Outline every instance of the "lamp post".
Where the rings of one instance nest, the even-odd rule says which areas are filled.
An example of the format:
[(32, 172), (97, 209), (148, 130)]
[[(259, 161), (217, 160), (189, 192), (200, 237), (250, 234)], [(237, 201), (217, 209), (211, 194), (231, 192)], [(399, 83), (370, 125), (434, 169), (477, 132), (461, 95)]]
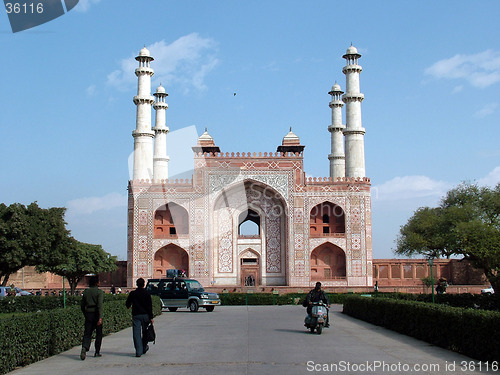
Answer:
[(428, 261), (430, 267), (431, 275), (431, 279), (432, 297), (432, 302), (435, 303), (434, 287), (433, 270), (433, 258), (429, 258)]

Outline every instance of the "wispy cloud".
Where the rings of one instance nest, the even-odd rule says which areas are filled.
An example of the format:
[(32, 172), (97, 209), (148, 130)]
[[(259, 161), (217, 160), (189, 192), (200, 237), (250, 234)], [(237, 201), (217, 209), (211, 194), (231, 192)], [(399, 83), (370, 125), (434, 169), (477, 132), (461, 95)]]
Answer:
[(433, 180), (426, 176), (406, 176), (402, 177), (396, 177), (380, 185), (374, 186), (372, 189), (374, 199), (384, 201), (392, 201), (428, 197), (432, 196), (439, 197), (444, 195), (451, 185), (446, 182)]
[(500, 166), (499, 166), (495, 168), (486, 176), (478, 180), (478, 185), (483, 186), (494, 186), (499, 183), (500, 183)]
[(500, 53), (490, 49), (479, 53), (466, 55), (464, 54), (458, 54), (452, 57), (438, 61), (424, 71), (426, 74), (441, 79), (461, 79), (467, 81), (473, 86), (479, 88), (484, 88), (494, 84), (500, 81)]
[(96, 91), (96, 85), (95, 85), (91, 84), (93, 85), (88, 86), (86, 90), (87, 97), (88, 96), (94, 96), (94, 95)]
[[(147, 46), (155, 60), (152, 65), (155, 72), (154, 80), (160, 83), (167, 87), (175, 84), (179, 84), (184, 92), (190, 91), (192, 89), (201, 91), (206, 89), (205, 78), (215, 67), (219, 62), (216, 56), (217, 48), (217, 44), (212, 38), (204, 38), (195, 33), (191, 33), (180, 38), (169, 44), (162, 40)], [(120, 62), (120, 68), (109, 74), (107, 78), (107, 84), (122, 90), (127, 90), (136, 85), (136, 78), (133, 72), (137, 66), (135, 59), (137, 53), (125, 59)]]
[(479, 118), (483, 118), (488, 116), (492, 114), (496, 111), (498, 107), (498, 103), (491, 103), (484, 105), (482, 108), (475, 113), (475, 116)]
[(92, 6), (90, 5), (98, 3), (102, 0), (79, 0), (78, 4), (74, 9), (77, 11), (82, 12), (86, 12)]
[(127, 195), (123, 195), (118, 193), (111, 193), (101, 197), (88, 197), (80, 198), (69, 201), (66, 203), (67, 211), (67, 216), (71, 217), (78, 215), (89, 215), (95, 212), (103, 210), (109, 210), (118, 207), (127, 207)]

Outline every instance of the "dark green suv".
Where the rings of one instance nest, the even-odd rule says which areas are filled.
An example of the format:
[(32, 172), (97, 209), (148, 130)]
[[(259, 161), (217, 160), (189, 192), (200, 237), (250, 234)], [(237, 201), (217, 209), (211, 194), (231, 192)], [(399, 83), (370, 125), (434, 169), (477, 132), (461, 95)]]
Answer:
[(219, 297), (217, 293), (206, 292), (197, 280), (184, 278), (167, 278), (163, 279), (149, 279), (146, 286), (151, 295), (155, 295), (159, 296), (162, 302), (162, 307), (174, 312), (179, 308), (189, 308), (191, 312), (196, 312), (200, 307), (204, 308), (209, 312), (213, 311), (214, 307), (221, 304)]

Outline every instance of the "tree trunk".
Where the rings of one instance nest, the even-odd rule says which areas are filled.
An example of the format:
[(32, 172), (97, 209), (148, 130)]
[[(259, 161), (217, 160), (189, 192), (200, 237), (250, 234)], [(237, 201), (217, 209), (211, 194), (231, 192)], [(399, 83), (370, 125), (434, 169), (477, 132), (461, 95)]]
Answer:
[(70, 285), (70, 293), (71, 295), (75, 295), (76, 286), (77, 286), (79, 279), (80, 278), (67, 277), (69, 285)]
[(12, 273), (8, 273), (3, 276), (4, 277), (2, 281), (1, 286), (7, 286), (8, 280), (11, 274)]

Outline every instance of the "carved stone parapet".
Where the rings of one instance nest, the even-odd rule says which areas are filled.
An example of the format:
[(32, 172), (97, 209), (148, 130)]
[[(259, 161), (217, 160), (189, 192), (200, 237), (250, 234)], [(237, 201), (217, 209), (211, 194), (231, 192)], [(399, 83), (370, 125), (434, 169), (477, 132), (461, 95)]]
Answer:
[(277, 153), (271, 152), (252, 152), (254, 153), (248, 152), (227, 152), (205, 153), (195, 152), (195, 157), (202, 158), (236, 158), (240, 159), (247, 158), (298, 158), (302, 159), (303, 157), (302, 152), (295, 152), (297, 153), (289, 152), (275, 152)]
[(343, 103), (352, 102), (358, 102), (356, 101), (362, 102), (364, 99), (364, 94), (360, 93), (347, 93), (342, 96)]
[(342, 70), (344, 74), (348, 73), (357, 72), (355, 73), (360, 73), (362, 72), (362, 68), (361, 66), (356, 64), (351, 64), (353, 65), (348, 65), (342, 68), (344, 69)]
[(154, 99), (152, 96), (146, 97), (134, 96), (133, 99), (134, 104), (138, 105), (139, 104), (147, 104), (151, 105), (154, 104), (155, 100)]
[(135, 71), (136, 76), (143, 75), (147, 75), (152, 76), (154, 75), (154, 71), (152, 68), (146, 67), (138, 67), (140, 68), (136, 68)]
[(155, 133), (152, 131), (140, 131), (134, 130), (132, 131), (132, 135), (134, 138), (143, 137), (149, 137), (154, 138)]
[(306, 180), (306, 185), (327, 184), (330, 184), (334, 183), (343, 184), (347, 183), (352, 184), (370, 184), (370, 178), (366, 177), (339, 177), (335, 178), (327, 177), (308, 177)]

